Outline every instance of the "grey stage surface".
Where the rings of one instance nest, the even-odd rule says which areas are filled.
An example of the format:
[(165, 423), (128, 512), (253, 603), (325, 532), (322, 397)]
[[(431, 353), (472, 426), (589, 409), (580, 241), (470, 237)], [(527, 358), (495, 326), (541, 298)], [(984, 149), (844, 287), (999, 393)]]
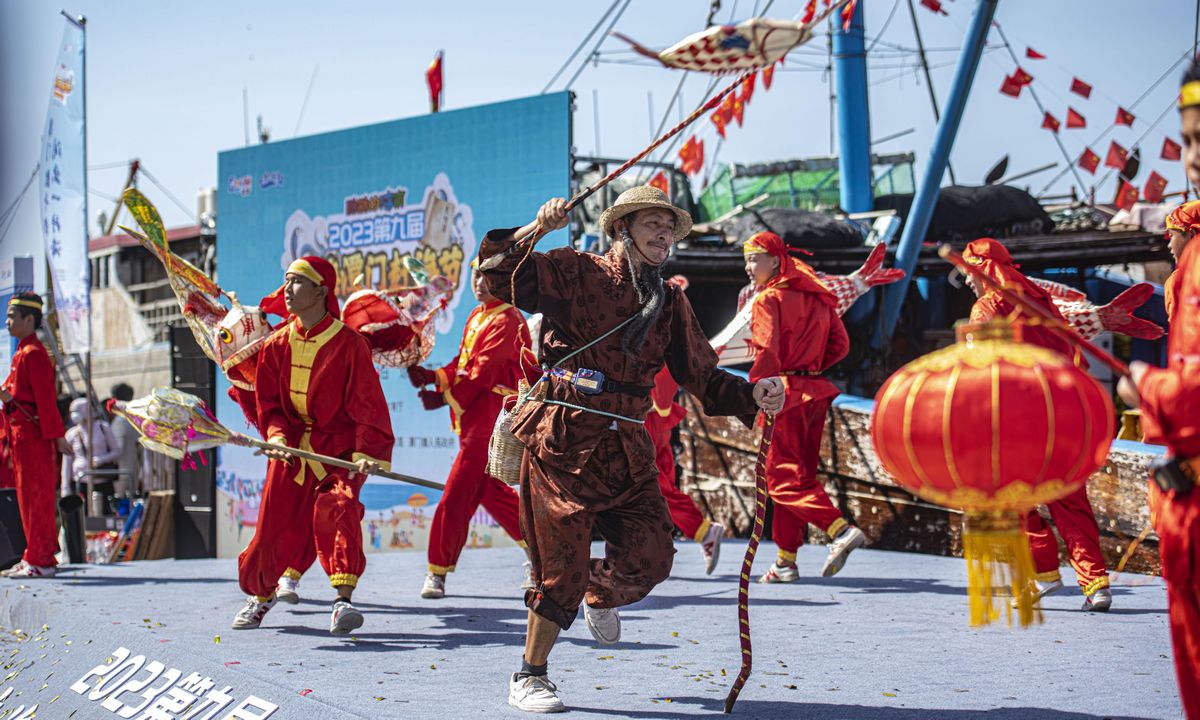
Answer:
[[(334, 638), (327, 633), (331, 590), (317, 567), (302, 581), (300, 606), (277, 605), (258, 631), (232, 631), (228, 625), (241, 603), (233, 560), (165, 561), (67, 568), (55, 581), (0, 581), (0, 679), (0, 694), (15, 689), (0, 705), (0, 719), (19, 706), (38, 704), (37, 718), (111, 718), (139, 704), (136, 690), (106, 701), (70, 689), (94, 667), (113, 668), (128, 648), (132, 680), (155, 678), (156, 672), (131, 668), (137, 654), (168, 668), (148, 687), (170, 684), (169, 669), (210, 679), (238, 703), (252, 695), (280, 706), (271, 719), (523, 717), (506, 705), (507, 677), (520, 662), (525, 612), (520, 600), (520, 551), (468, 549), (446, 585), (451, 596), (436, 602), (418, 598), (425, 563), (422, 553), (373, 554), (355, 603), (366, 613), (366, 625), (352, 637)], [(800, 554), (800, 582), (750, 588), (755, 671), (734, 712), (744, 718), (865, 718), (873, 720), (1181, 717), (1168, 638), (1165, 591), (1159, 579), (1127, 574), (1116, 581), (1114, 609), (1106, 615), (1079, 613), (1081, 598), (1068, 568), (1062, 573), (1070, 588), (1044, 600), (1045, 624), (1029, 630), (968, 628), (961, 560), (872, 550), (858, 551), (838, 577), (816, 578), (825, 548), (807, 546)], [(574, 717), (667, 718), (718, 714), (737, 667), (736, 577), (745, 543), (727, 542), (717, 576), (703, 576), (700, 552), (691, 542), (678, 545), (674, 576), (645, 600), (623, 611), (624, 637), (620, 646), (599, 648), (580, 619), (565, 633), (551, 658), (550, 671)], [(765, 570), (775, 548), (765, 543), (756, 570)]]

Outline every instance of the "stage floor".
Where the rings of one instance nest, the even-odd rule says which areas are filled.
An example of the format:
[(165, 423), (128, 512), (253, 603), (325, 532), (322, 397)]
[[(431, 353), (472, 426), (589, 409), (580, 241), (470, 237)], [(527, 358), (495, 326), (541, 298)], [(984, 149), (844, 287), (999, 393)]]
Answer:
[[(333, 592), (317, 567), (301, 583), (301, 604), (275, 606), (257, 631), (231, 631), (230, 622), (242, 603), (233, 560), (158, 561), (65, 568), (56, 580), (22, 581), (0, 579), (0, 718), (20, 717), (13, 710), (38, 704), (36, 718), (115, 718), (177, 680), (201, 696), (224, 690), (231, 703), (215, 719), (252, 697), (259, 698), (237, 717), (281, 719), (523, 717), (506, 704), (508, 675), (520, 666), (525, 613), (520, 597), (522, 552), (511, 549), (467, 550), (446, 585), (450, 596), (436, 602), (419, 598), (425, 561), (421, 553), (374, 554), (355, 598), (367, 621), (352, 637), (338, 638), (327, 633)], [(1126, 574), (1115, 581), (1113, 610), (1105, 615), (1079, 612), (1082, 600), (1068, 567), (1062, 571), (1068, 588), (1044, 600), (1045, 623), (1032, 629), (968, 628), (962, 560), (861, 549), (836, 578), (816, 577), (826, 549), (805, 547), (798, 556), (803, 577), (794, 584), (750, 587), (755, 670), (734, 711), (740, 717), (894, 720), (967, 719), (1181, 718), (1168, 635), (1165, 590), (1160, 579)], [(679, 543), (674, 576), (643, 601), (623, 610), (623, 643), (613, 647), (597, 647), (580, 618), (562, 637), (550, 661), (550, 675), (575, 718), (669, 718), (719, 714), (738, 665), (736, 578), (745, 542), (726, 542), (716, 576), (705, 577), (698, 547)], [(191, 695), (180, 688), (159, 697), (164, 707), (182, 707)], [(124, 675), (148, 688), (103, 695)], [(764, 543), (756, 569), (764, 572), (775, 547)], [(91, 692), (99, 678), (83, 679), (94, 669), (114, 680)], [(184, 717), (180, 712), (164, 711), (150, 718)], [(142, 717), (145, 706), (123, 717)]]

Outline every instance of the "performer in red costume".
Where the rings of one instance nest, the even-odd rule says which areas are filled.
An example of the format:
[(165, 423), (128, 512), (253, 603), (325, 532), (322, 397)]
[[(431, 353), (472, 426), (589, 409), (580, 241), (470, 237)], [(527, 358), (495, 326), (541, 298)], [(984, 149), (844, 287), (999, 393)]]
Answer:
[[(654, 378), (654, 387), (650, 393), (652, 407), (645, 424), (654, 446), (659, 488), (667, 505), (673, 523), (687, 536), (699, 544), (705, 558), (705, 573), (711, 575), (719, 559), (721, 541), (725, 528), (720, 523), (713, 523), (702, 515), (690, 496), (676, 487), (676, 465), (674, 451), (671, 444), (672, 431), (686, 416), (686, 409), (675, 401), (679, 386), (665, 366)], [(673, 278), (666, 283), (672, 284)]]
[(27, 544), (21, 562), (3, 573), (6, 577), (29, 578), (53, 577), (56, 572), (58, 546), (56, 526), (56, 503), (59, 472), (55, 452), (68, 452), (62, 419), (57, 408), (54, 367), (36, 332), (41, 327), (43, 302), (40, 296), (31, 292), (21, 292), (9, 301), (7, 319), (8, 333), (19, 340), (18, 347), (12, 358), (11, 369), (0, 390), (7, 422), (7, 434), (21, 520)]
[(747, 273), (754, 285), (763, 288), (753, 299), (751, 344), (756, 354), (749, 376), (752, 381), (782, 375), (787, 389), (784, 409), (775, 419), (775, 429), (766, 469), (769, 496), (775, 504), (772, 532), (779, 557), (758, 581), (766, 583), (791, 582), (800, 578), (795, 561), (809, 522), (827, 533), (832, 541), (820, 574), (827, 577), (839, 572), (851, 552), (865, 544), (865, 534), (847, 522), (830, 500), (816, 474), (825, 419), (838, 388), (821, 374), (847, 354), (850, 342), (837, 311), (837, 296), (826, 287), (807, 264), (790, 256), (781, 236), (763, 231), (748, 238), (743, 246)]
[[(1051, 517), (1068, 548), (1071, 563), (1085, 598), (1083, 610), (1105, 612), (1111, 607), (1112, 599), (1108, 575), (1099, 541), (1099, 528), (1087, 495), (1086, 485), (1048, 506)], [(1055, 305), (1049, 292), (1025, 276), (1016, 268), (1008, 251), (1000, 242), (990, 238), (982, 238), (969, 243), (963, 253), (964, 259), (977, 266), (995, 283), (1020, 294), (1066, 324), (1067, 322)], [(969, 274), (965, 280), (978, 297), (970, 316), (971, 323), (986, 323), (1000, 316), (1020, 326), (1022, 341), (1052, 350), (1076, 359), (1076, 363), (1086, 363), (1069, 342), (1053, 331), (1025, 320), (1024, 313), (994, 292), (982, 286)], [(1052, 530), (1035, 508), (1028, 513), (1025, 525), (1034, 561), (1038, 599), (1062, 588), (1057, 541)]]
[[(1166, 223), (1176, 267), (1164, 286), (1169, 323), (1167, 368), (1156, 368), (1137, 361), (1131, 365), (1131, 378), (1122, 378), (1117, 390), (1129, 406), (1141, 406), (1146, 441), (1166, 444), (1169, 454), (1154, 470), (1149, 492), (1153, 523), (1158, 536), (1163, 578), (1167, 584), (1170, 627), (1181, 699), (1187, 718), (1200, 720), (1200, 242), (1195, 239), (1200, 229), (1200, 201), (1192, 201), (1171, 212)], [(1200, 64), (1194, 64), (1184, 79), (1180, 97), (1181, 114), (1189, 180), (1200, 188)]]
[(334, 267), (322, 258), (308, 256), (295, 261), (286, 269), (284, 286), (263, 301), (263, 311), (274, 312), (281, 298), (291, 319), (266, 341), (259, 358), (256, 387), (259, 425), (270, 443), (311, 451), (357, 462), (358, 473), (296, 458), (282, 449), (268, 451), (268, 468), (255, 536), (239, 558), (239, 583), (249, 597), (233, 623), (235, 629), (256, 628), (277, 600), (275, 592), (278, 581), (302, 545), (314, 534), (318, 557), (338, 595), (333, 605), (330, 632), (345, 635), (363, 624), (363, 616), (351, 603), (352, 593), (365, 567), (361, 523), (364, 511), (358, 495), (366, 475), (376, 468), (389, 468), (393, 439), (388, 410), (366, 339), (340, 323)]
[[(526, 548), (519, 523), (519, 497), (513, 488), (486, 474), (489, 440), (505, 398), (515, 396), (521, 375), (521, 354), (530, 344), (530, 336), (523, 317), (515, 307), (494, 297), (488, 290), (477, 263), (473, 262), (472, 289), (479, 304), (468, 317), (457, 356), (437, 371), (412, 365), (407, 372), (414, 387), (435, 386), (435, 390), (420, 389), (419, 396), (425, 410), (434, 410), (449, 405), (453, 427), (460, 437), (460, 447), (432, 521), (428, 552), (428, 572), (420, 595), (425, 599), (444, 598), (446, 574), (453, 571), (468, 536), (471, 518), (480, 504), (522, 548)], [(528, 574), (530, 564), (526, 562), (525, 590), (533, 586)]]

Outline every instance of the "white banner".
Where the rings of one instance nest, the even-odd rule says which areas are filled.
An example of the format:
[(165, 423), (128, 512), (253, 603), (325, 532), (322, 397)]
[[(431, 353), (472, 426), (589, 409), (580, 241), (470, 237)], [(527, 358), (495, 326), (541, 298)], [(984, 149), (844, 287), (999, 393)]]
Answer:
[(87, 352), (90, 345), (90, 266), (88, 258), (84, 91), (84, 29), (73, 21), (67, 20), (54, 75), (42, 144), (39, 178), (42, 227), (64, 352), (73, 354)]

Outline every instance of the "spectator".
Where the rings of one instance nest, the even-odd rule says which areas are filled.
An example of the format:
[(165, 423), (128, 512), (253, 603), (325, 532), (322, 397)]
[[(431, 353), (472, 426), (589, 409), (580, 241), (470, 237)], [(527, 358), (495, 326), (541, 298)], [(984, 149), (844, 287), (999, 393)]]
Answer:
[[(62, 496), (86, 489), (90, 472), (87, 462), (88, 445), (92, 450), (92, 470), (115, 471), (119, 448), (108, 423), (98, 417), (92, 420), (91, 431), (87, 433), (88, 423), (88, 398), (81, 397), (73, 400), (70, 406), (70, 413), (73, 426), (67, 431), (66, 439), (71, 451), (70, 459), (64, 458), (62, 473)], [(93, 490), (101, 491), (109, 502), (113, 496), (115, 472), (97, 475), (93, 480)]]
[[(138, 432), (127, 419), (119, 415), (112, 418), (111, 429), (119, 450), (117, 461), (118, 476), (115, 485), (115, 489), (118, 496), (136, 495), (140, 491), (139, 438)], [(113, 386), (110, 391), (113, 399), (123, 402), (130, 402), (134, 396), (134, 389), (126, 383), (120, 383)]]

